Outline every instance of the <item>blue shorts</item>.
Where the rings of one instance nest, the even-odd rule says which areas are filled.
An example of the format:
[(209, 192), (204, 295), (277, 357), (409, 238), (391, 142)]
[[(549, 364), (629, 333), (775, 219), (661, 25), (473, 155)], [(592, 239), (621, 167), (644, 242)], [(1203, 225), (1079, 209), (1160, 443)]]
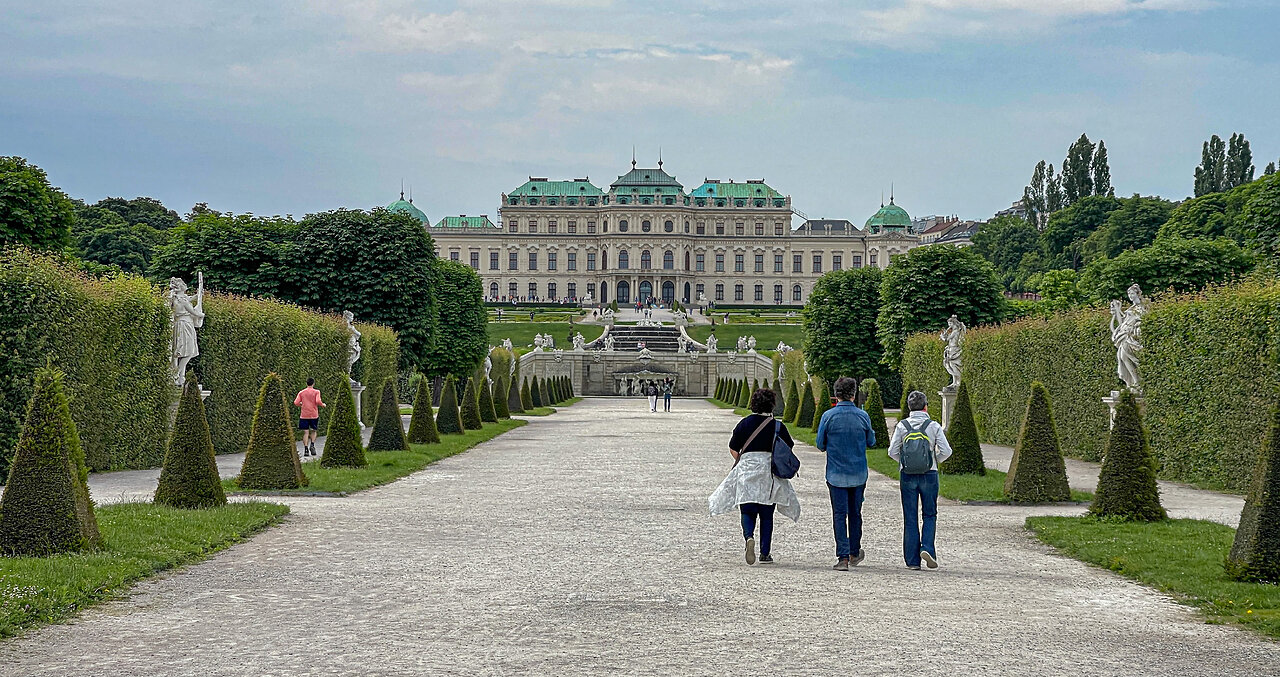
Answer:
[(318, 430), (318, 418), (310, 419), (305, 419), (299, 418), (298, 430)]

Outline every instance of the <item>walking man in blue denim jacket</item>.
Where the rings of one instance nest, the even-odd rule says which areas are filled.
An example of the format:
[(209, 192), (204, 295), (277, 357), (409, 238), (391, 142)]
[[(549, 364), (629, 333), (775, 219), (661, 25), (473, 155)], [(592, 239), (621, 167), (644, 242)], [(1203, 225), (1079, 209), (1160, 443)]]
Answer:
[(908, 417), (895, 426), (888, 454), (901, 465), (902, 442), (909, 432), (906, 424), (918, 432), (922, 427), (933, 451), (933, 465), (927, 472), (920, 474), (900, 473), (899, 481), (904, 517), (904, 557), (907, 567), (914, 570), (920, 570), (922, 560), (930, 569), (938, 566), (935, 542), (937, 511), (937, 498), (939, 489), (938, 464), (952, 456), (952, 449), (940, 424), (931, 420), (927, 412), (927, 397), (922, 391), (912, 391), (907, 398)]
[(836, 381), (834, 389), (838, 403), (822, 415), (816, 437), (816, 447), (827, 454), (826, 477), (832, 506), (837, 562), (833, 568), (839, 571), (848, 571), (850, 566), (859, 564), (866, 556), (861, 546), (862, 532), (862, 518), (861, 511), (868, 474), (866, 448), (877, 443), (869, 415), (855, 404), (857, 386), (853, 378), (843, 377)]

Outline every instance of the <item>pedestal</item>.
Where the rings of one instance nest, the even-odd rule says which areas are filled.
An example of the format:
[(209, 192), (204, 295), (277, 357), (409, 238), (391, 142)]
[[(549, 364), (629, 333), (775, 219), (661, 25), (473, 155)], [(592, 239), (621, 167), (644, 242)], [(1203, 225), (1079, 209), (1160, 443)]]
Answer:
[[(1122, 391), (1112, 390), (1109, 396), (1101, 398), (1104, 403), (1108, 406), (1110, 419), (1109, 428), (1113, 430), (1115, 422), (1117, 405)], [(1135, 399), (1140, 409), (1143, 403), (1143, 399), (1140, 395), (1136, 395)]]
[(355, 405), (357, 420), (362, 431), (366, 428), (362, 418), (362, 394), (367, 388), (357, 381), (351, 380), (350, 383)]
[(205, 402), (211, 394), (211, 390), (204, 390), (202, 385), (197, 384), (200, 392), (201, 400)]
[(954, 390), (943, 389), (938, 393), (941, 398), (941, 417), (940, 422), (944, 429), (948, 429), (951, 418), (954, 411), (957, 392)]

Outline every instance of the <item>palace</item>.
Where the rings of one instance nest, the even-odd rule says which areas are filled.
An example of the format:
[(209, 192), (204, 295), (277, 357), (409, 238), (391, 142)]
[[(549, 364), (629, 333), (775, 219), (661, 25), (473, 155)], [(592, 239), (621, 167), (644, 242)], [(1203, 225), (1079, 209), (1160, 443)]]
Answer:
[(387, 207), (411, 214), (426, 224), (442, 256), (471, 265), (481, 275), (488, 300), (613, 302), (624, 304), (650, 300), (669, 303), (733, 305), (803, 305), (817, 279), (826, 271), (867, 266), (887, 267), (891, 257), (919, 244), (908, 213), (890, 200), (860, 228), (846, 220), (808, 220), (792, 228), (792, 200), (759, 179), (742, 182), (707, 179), (690, 191), (662, 168), (637, 168), (633, 159), (632, 168), (603, 190), (585, 178), (555, 181), (533, 177), (502, 197), (496, 222), (487, 215), (444, 217), (433, 226), (422, 211), (402, 198)]

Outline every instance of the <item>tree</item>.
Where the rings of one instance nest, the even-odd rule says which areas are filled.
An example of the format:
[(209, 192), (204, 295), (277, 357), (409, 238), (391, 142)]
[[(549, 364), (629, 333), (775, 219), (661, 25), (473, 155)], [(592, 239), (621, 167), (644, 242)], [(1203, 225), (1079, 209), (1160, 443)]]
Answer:
[(542, 393), (542, 389), (540, 383), (540, 379), (536, 376), (534, 376), (530, 388), (530, 394), (534, 408), (538, 408), (546, 406)]
[(28, 164), (24, 158), (13, 156), (0, 156), (0, 245), (18, 244), (41, 250), (57, 250), (69, 244), (72, 226), (75, 221), (74, 205), (62, 191), (50, 184), (44, 171), (37, 166)]
[(1060, 267), (1078, 268), (1082, 262), (1084, 252), (1082, 247), (1086, 239), (1105, 224), (1111, 212), (1120, 208), (1120, 202), (1116, 198), (1108, 196), (1086, 196), (1052, 215), (1049, 219), (1041, 238), (1042, 245), (1046, 254)]
[(483, 372), (478, 380), (479, 397), (478, 400), (480, 419), (484, 422), (496, 423), (498, 419), (490, 382), (483, 377)]
[(63, 384), (64, 374), (55, 368), (48, 366), (37, 371), (32, 396), (28, 403), (22, 431), (18, 439), (3, 496), (0, 500), (0, 552), (12, 556), (42, 556), (97, 548), (102, 542), (87, 485), (88, 472), (76, 427), (71, 417)]
[(1103, 141), (1099, 140), (1093, 157), (1091, 166), (1093, 189), (1093, 194), (1100, 195), (1115, 196), (1112, 186), (1106, 147)]
[(802, 395), (801, 394), (795, 425), (801, 428), (811, 428), (813, 423), (815, 408), (814, 396), (810, 379), (806, 379)]
[(407, 439), (410, 444), (433, 444), (441, 441), (436, 425), (432, 408), (432, 394), (429, 380), (424, 374), (420, 374), (419, 382), (413, 404), (413, 410), (407, 435)]
[(1277, 170), (1275, 162), (1269, 162), (1266, 166), (1264, 170), (1264, 176), (1270, 176), (1276, 173)]
[(938, 467), (944, 474), (970, 474), (985, 475), (985, 465), (966, 384), (962, 380), (956, 395), (955, 408), (947, 425), (946, 434), (953, 451), (952, 455)]
[(1093, 515), (1139, 521), (1157, 521), (1166, 519), (1167, 515), (1160, 503), (1156, 475), (1156, 462), (1149, 448), (1148, 439), (1134, 395), (1127, 390), (1123, 390), (1116, 408), (1115, 421), (1105, 448), (1105, 454), (1095, 495), (1090, 511)]
[(160, 245), (164, 237), (162, 232), (153, 230), (144, 225), (128, 225), (121, 224), (107, 226), (84, 234), (77, 238), (77, 245), (83, 259), (104, 265), (117, 267), (126, 272), (141, 275), (146, 273), (149, 268), (154, 250)]
[(1236, 230), (1241, 238), (1249, 248), (1273, 259), (1280, 255), (1280, 175), (1274, 174), (1236, 189), (1233, 193), (1238, 192), (1247, 197), (1240, 212)]
[(825, 274), (816, 282), (803, 311), (803, 350), (813, 372), (830, 382), (843, 375), (859, 378), (878, 372), (882, 349), (876, 336), (876, 317), (879, 307), (882, 273), (880, 268), (872, 266), (834, 271)]
[(478, 430), (483, 427), (479, 409), (478, 394), (478, 379), (473, 377), (468, 379), (460, 406), (461, 419), (464, 429), (473, 430)]
[(1221, 138), (1215, 134), (1203, 144), (1201, 164), (1195, 168), (1194, 195), (1197, 197), (1222, 191), (1225, 180), (1226, 148)]
[(1243, 133), (1233, 133), (1229, 140), (1227, 153), (1224, 166), (1222, 190), (1228, 190), (1252, 182), (1254, 178), (1255, 167), (1252, 163), (1252, 156), (1249, 143)]
[(450, 375), (444, 381), (442, 394), (436, 420), (437, 431), (441, 434), (464, 434), (464, 430), (458, 406), (456, 383), (454, 376)]
[(775, 403), (773, 413), (776, 418), (782, 419), (785, 413), (785, 404), (786, 404), (779, 380), (775, 378), (772, 388), (771, 388), (775, 395)]
[(1061, 183), (1065, 206), (1069, 206), (1084, 198), (1095, 194), (1093, 178), (1093, 162), (1095, 145), (1090, 142), (1086, 134), (1082, 134), (1076, 142), (1071, 145), (1062, 166)]
[(1280, 582), (1280, 406), (1273, 409), (1268, 433), (1255, 463), (1254, 475), (1226, 565), (1227, 574), (1234, 580), (1273, 583)]
[[(1063, 194), (1062, 185), (1062, 177), (1054, 175), (1054, 170), (1053, 165), (1049, 165), (1046, 180), (1046, 214), (1049, 215), (1065, 207), (1067, 203)], [(1039, 226), (1043, 229), (1043, 221)]]
[(1058, 441), (1047, 390), (1041, 382), (1035, 381), (1032, 385), (1021, 429), (1004, 486), (1005, 497), (1012, 503), (1038, 503), (1070, 500), (1071, 495), (1064, 462)]
[(289, 218), (225, 214), (210, 211), (193, 214), (191, 221), (180, 225), (169, 232), (167, 241), (155, 249), (152, 255), (152, 275), (157, 278), (178, 277), (193, 279), (197, 271), (203, 272), (207, 286), (221, 291), (245, 295), (271, 296), (288, 300), (296, 300), (291, 287), (291, 268), (296, 262), (295, 243), (301, 225)]
[(132, 225), (141, 224), (154, 231), (165, 231), (179, 225), (182, 220), (178, 213), (164, 206), (161, 201), (148, 197), (137, 197), (133, 199), (127, 199), (120, 197), (107, 197), (95, 203), (94, 207), (110, 211), (120, 217), (123, 223)]
[(319, 462), (322, 467), (363, 467), (368, 465), (361, 439), (361, 429), (356, 416), (355, 403), (348, 379), (340, 379), (332, 413), (329, 420), (323, 452)]
[(465, 374), (472, 371), (483, 362), (488, 351), (487, 314), (484, 304), (482, 282), (476, 271), (466, 264), (442, 259), (437, 262), (440, 280), (436, 293), (441, 321), (432, 345), (425, 353), (425, 367), (431, 376), (449, 373)]
[(1033, 172), (1030, 183), (1024, 189), (1022, 203), (1027, 212), (1026, 220), (1037, 230), (1048, 216), (1047, 205), (1047, 188), (1046, 183), (1047, 177), (1046, 162), (1042, 159), (1036, 166)]
[(375, 417), (374, 424), (368, 446), (368, 451), (398, 451), (409, 450), (408, 442), (405, 433), (399, 407), (395, 384), (395, 376), (385, 380)]
[(152, 499), (157, 504), (180, 508), (204, 508), (223, 505), (227, 502), (218, 470), (208, 424), (194, 372), (188, 372), (179, 402), (169, 444), (164, 457), (157, 488)]
[(522, 407), (522, 412), (526, 412), (534, 408), (532, 397), (532, 392), (527, 378), (523, 380), (520, 395)]
[(1135, 193), (1131, 198), (1120, 199), (1118, 208), (1108, 213), (1105, 222), (1087, 238), (1085, 249), (1087, 256), (1094, 258), (1100, 256), (1113, 257), (1124, 251), (1146, 247), (1155, 241), (1162, 226), (1169, 220), (1174, 208), (1173, 202), (1157, 197), (1143, 197)]
[(308, 484), (308, 479), (302, 471), (289, 414), (289, 405), (280, 376), (273, 372), (265, 377), (257, 401), (248, 445), (240, 473), (236, 481), (237, 486), (247, 489), (280, 490), (299, 488)]
[(510, 392), (510, 383), (507, 376), (499, 374), (498, 378), (494, 383), (494, 391), (492, 397), (493, 405), (497, 419), (511, 419), (509, 404)]
[(883, 398), (878, 382), (874, 379), (865, 379), (862, 385), (866, 395), (865, 400), (865, 410), (870, 418), (872, 430), (877, 440), (872, 448), (889, 448), (891, 439), (885, 416)]
[(912, 248), (906, 255), (895, 257), (889, 268), (884, 271), (881, 292), (882, 303), (877, 320), (877, 333), (884, 351), (883, 361), (895, 369), (899, 366), (906, 337), (913, 332), (940, 330), (953, 313), (970, 327), (1001, 321), (1006, 303), (993, 266), (972, 249), (943, 244)]
[(1040, 249), (1039, 233), (1036, 226), (1026, 220), (1012, 216), (998, 216), (985, 223), (972, 237), (973, 249), (994, 265), (1005, 288), (1012, 289), (1016, 288), (1020, 269), (1026, 256)]
[(1158, 292), (1166, 290), (1177, 292), (1196, 291), (1211, 283), (1228, 281), (1247, 274), (1255, 265), (1255, 257), (1227, 238), (1214, 239), (1162, 239), (1147, 248), (1122, 253), (1114, 259), (1101, 259), (1089, 265), (1081, 279), (1081, 286), (1088, 290), (1095, 301), (1105, 302), (1111, 299), (1123, 298), (1125, 289), (1137, 282), (1145, 292)]
[(788, 383), (783, 418), (784, 423), (794, 423), (799, 410), (799, 394), (795, 380), (789, 378)]

